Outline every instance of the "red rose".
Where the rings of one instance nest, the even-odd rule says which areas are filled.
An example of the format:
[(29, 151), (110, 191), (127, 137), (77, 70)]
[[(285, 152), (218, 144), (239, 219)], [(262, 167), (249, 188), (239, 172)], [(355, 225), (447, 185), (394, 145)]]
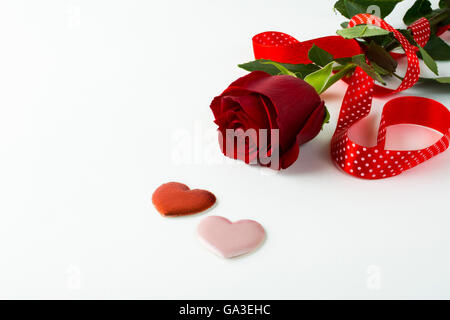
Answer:
[[(299, 146), (315, 137), (321, 130), (326, 114), (326, 109), (323, 102), (313, 87), (304, 81), (295, 77), (287, 75), (272, 76), (262, 71), (254, 71), (232, 83), (220, 96), (215, 97), (210, 106), (215, 118), (215, 122), (219, 127), (219, 140), (222, 152), (229, 157), (242, 160), (248, 163), (258, 163), (277, 169), (286, 168), (293, 164), (298, 157)], [(235, 143), (238, 139), (243, 139), (244, 143), (240, 145)], [(226, 134), (234, 131), (234, 136)], [(266, 138), (263, 132), (268, 132)]]

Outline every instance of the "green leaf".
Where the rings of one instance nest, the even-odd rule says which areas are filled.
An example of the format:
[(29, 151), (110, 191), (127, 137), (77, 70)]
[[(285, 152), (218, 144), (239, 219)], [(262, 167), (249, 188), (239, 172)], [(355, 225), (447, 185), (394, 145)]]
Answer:
[(373, 61), (371, 61), (371, 65), (377, 73), (378, 73), (383, 76), (389, 76), (393, 75), (393, 72), (391, 72), (385, 69), (377, 64)]
[(417, 46), (417, 43), (414, 38), (410, 30), (404, 29), (397, 29), (410, 43), (411, 45), (416, 46)]
[(340, 63), (338, 64), (344, 65), (352, 62), (352, 58), (350, 57), (346, 57), (342, 58), (339, 58), (335, 59), (335, 62)]
[(322, 92), (323, 92), (329, 88), (332, 85), (341, 79), (349, 74), (353, 73), (354, 70), (356, 66), (354, 63), (349, 63), (340, 68), (339, 72), (338, 72), (334, 74), (330, 77), (329, 78), (326, 83), (322, 90)]
[(445, 84), (450, 84), (450, 77), (441, 77), (439, 78), (435, 78), (434, 80), (440, 83)]
[(392, 58), (392, 56), (382, 47), (372, 40), (367, 48), (366, 54), (370, 61), (375, 63), (378, 66), (387, 71), (391, 73), (395, 72), (398, 64), (396, 60)]
[(374, 36), (369, 39), (372, 41), (383, 47), (387, 50), (386, 46), (390, 45), (393, 41), (397, 41), (393, 34), (391, 33), (387, 35), (378, 36)]
[[(270, 64), (266, 64), (263, 62), (269, 62), (270, 60), (261, 59), (238, 65), (241, 68), (250, 72), (255, 71), (263, 71), (271, 75), (276, 75), (280, 73), (279, 69), (275, 66)], [(291, 72), (295, 73), (299, 78), (303, 78), (307, 75), (311, 73), (320, 69), (319, 67), (313, 64), (295, 64), (277, 63), (284, 67)]]
[[(448, 16), (447, 17), (447, 18), (443, 20), (438, 24), (441, 26), (445, 26), (449, 24), (450, 24), (450, 15)], [(450, 10), (450, 6), (449, 9), (447, 10)]]
[(424, 62), (431, 71), (437, 75), (438, 75), (438, 68), (436, 63), (433, 59), (427, 52), (426, 50), (419, 46), (419, 48), (418, 46), (421, 55)]
[(434, 60), (443, 61), (450, 60), (450, 46), (443, 40), (435, 35), (431, 35), (431, 36), (424, 48)]
[(290, 71), (285, 67), (279, 63), (272, 61), (264, 61), (266, 62), (261, 62), (262, 64), (266, 64), (275, 66), (279, 71), (279, 74), (285, 75), (289, 75), (292, 76), (297, 77), (296, 74)]
[(370, 65), (366, 63), (364, 54), (363, 54), (352, 57), (354, 63), (358, 66), (371, 77), (381, 83), (385, 85), (386, 85), (385, 81), (384, 81), (379, 73), (375, 71), (375, 69)]
[(366, 13), (368, 7), (363, 4), (357, 2), (359, 1), (354, 1), (344, 0), (345, 7), (347, 11), (350, 16), (350, 18), (355, 15), (361, 13)]
[(420, 18), (425, 16), (429, 14), (433, 11), (431, 7), (431, 2), (428, 0), (416, 0), (412, 7), (407, 11), (403, 18), (404, 24), (409, 25), (416, 21)]
[(350, 18), (345, 5), (345, 1), (343, 0), (338, 0), (334, 5), (334, 10), (339, 12), (340, 13), (345, 17), (350, 19)]
[(330, 121), (330, 114), (327, 108), (325, 107), (327, 106), (324, 106), (325, 110), (325, 115), (324, 120), (322, 124), (322, 131), (324, 126), (324, 125), (329, 123)]
[(333, 61), (333, 57), (331, 54), (324, 50), (314, 44), (308, 52), (308, 58), (313, 62), (318, 65), (323, 67), (324, 66)]
[(316, 91), (320, 94), (323, 92), (328, 81), (331, 76), (333, 67), (333, 62), (328, 63), (325, 67), (306, 76), (304, 80), (316, 89)]
[(357, 25), (357, 26), (350, 28), (339, 30), (338, 29), (337, 34), (347, 39), (370, 37), (390, 34), (390, 32), (379, 27), (371, 25)]
[(440, 77), (436, 78), (420, 78), (419, 80), (424, 83), (437, 84), (446, 85), (450, 85), (450, 77)]
[(350, 19), (355, 15), (361, 13), (369, 13), (373, 14), (378, 15), (382, 18), (384, 18), (390, 14), (398, 3), (402, 2), (402, 0), (340, 0), (335, 3), (334, 9), (338, 11), (344, 16)]
[(443, 9), (450, 8), (450, 0), (440, 0), (439, 4), (439, 8)]
[[(352, 73), (357, 65), (351, 62), (351, 58), (348, 58), (350, 62), (333, 68), (333, 65), (335, 61), (330, 63), (322, 69), (318, 71), (314, 75), (310, 75), (304, 80), (314, 86), (319, 94), (322, 93), (335, 83), (344, 77)], [(331, 64), (331, 71), (329, 74), (327, 69)], [(319, 78), (323, 76), (323, 79)]]

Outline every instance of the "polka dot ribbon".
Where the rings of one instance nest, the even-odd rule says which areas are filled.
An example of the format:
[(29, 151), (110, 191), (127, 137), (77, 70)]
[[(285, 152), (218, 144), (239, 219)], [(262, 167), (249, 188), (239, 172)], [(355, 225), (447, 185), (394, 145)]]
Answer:
[[(427, 18), (421, 18), (407, 28), (412, 31), (414, 39), (417, 43), (419, 46), (424, 47), (427, 43), (430, 37), (430, 24)], [(417, 50), (416, 47), (412, 47)]]
[[(416, 54), (417, 48), (411, 44), (403, 35), (380, 18), (369, 14), (360, 14), (353, 17), (349, 23), (348, 27), (352, 27), (360, 24), (375, 25), (391, 32), (400, 43), (405, 52), (408, 64), (406, 73), (402, 82), (397, 89), (389, 89), (375, 85), (374, 80), (370, 77), (360, 68), (356, 68), (351, 77), (345, 81), (349, 84), (341, 108), (336, 129), (331, 142), (331, 156), (336, 165), (348, 174), (365, 179), (381, 179), (395, 176), (415, 166), (446, 150), (450, 143), (450, 112), (445, 106), (433, 100), (420, 97), (401, 97), (390, 100), (384, 107), (379, 128), (376, 146), (362, 146), (351, 140), (348, 133), (351, 127), (370, 113), (373, 96), (377, 94), (395, 93), (412, 87), (418, 80), (420, 72), (419, 61)], [(345, 57), (349, 57), (362, 53), (358, 43), (352, 39), (344, 39), (338, 36), (332, 36), (301, 42), (286, 34), (278, 32), (267, 32), (256, 35), (253, 39), (255, 59), (268, 59), (284, 63), (310, 63), (307, 53), (313, 44), (331, 53), (335, 59)], [(397, 124), (414, 124), (428, 127), (442, 133), (441, 139), (429, 147), (418, 150), (385, 150), (386, 127)], [(430, 26), (427, 19), (421, 18), (409, 27), (413, 34), (415, 40), (421, 47), (426, 44), (430, 36)]]

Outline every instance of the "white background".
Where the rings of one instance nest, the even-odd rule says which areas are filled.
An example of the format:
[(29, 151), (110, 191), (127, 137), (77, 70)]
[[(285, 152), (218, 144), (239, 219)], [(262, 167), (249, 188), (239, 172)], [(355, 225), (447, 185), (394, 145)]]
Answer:
[[(209, 298), (213, 299), (370, 298), (450, 298), (450, 235), (449, 228), (450, 152), (445, 153), (395, 178), (376, 181), (359, 180), (339, 171), (330, 160), (327, 150), (346, 85), (340, 82), (323, 95), (331, 114), (331, 121), (315, 140), (302, 147), (299, 160), (289, 169), (277, 174), (234, 162), (226, 162), (217, 145), (210, 102), (236, 78), (245, 74), (236, 64), (252, 60), (251, 36), (269, 30), (283, 31), (303, 40), (334, 34), (344, 18), (332, 12), (333, 1), (278, 0), (119, 1), (78, 0), (28, 1), (1, 1), (0, 15), (0, 298)], [(202, 218), (212, 214), (221, 215), (233, 220), (249, 218), (259, 221), (267, 230), (267, 241), (253, 254), (231, 260), (220, 259), (200, 245), (194, 230)], [(155, 188), (166, 181), (178, 181), (215, 192), (218, 204), (206, 213), (184, 218), (162, 218), (151, 205), (151, 195)], [(433, 132), (416, 129), (409, 135), (398, 128), (390, 132), (391, 144), (427, 144), (437, 137)], [(373, 144), (382, 101), (376, 99), (372, 117), (362, 124), (356, 140)], [(444, 88), (418, 86), (403, 94), (430, 97), (450, 106), (450, 97)], [(387, 21), (402, 28), (401, 15), (414, 1), (404, 1)], [(440, 64), (442, 75), (450, 75), (450, 64)]]

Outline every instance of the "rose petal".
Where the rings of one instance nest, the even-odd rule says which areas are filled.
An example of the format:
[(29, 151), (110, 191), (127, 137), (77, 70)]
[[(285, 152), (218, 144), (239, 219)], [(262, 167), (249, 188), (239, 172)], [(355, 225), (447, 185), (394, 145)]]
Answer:
[(303, 80), (290, 76), (285, 75), (273, 76), (260, 72), (253, 72), (248, 75), (241, 78), (234, 82), (232, 86), (238, 86), (242, 89), (261, 94), (270, 100), (275, 109), (277, 118), (276, 120), (280, 133), (280, 144), (282, 152), (290, 148), (295, 140), (298, 133), (314, 110), (322, 102), (315, 89)]
[(324, 102), (322, 102), (314, 111), (310, 116), (299, 133), (296, 138), (298, 145), (301, 145), (314, 138), (320, 131), (322, 127), (325, 116), (325, 111)]
[[(232, 83), (230, 85), (223, 93), (222, 95), (224, 95), (230, 91), (230, 90), (239, 89), (245, 89), (255, 81), (259, 80), (260, 79), (269, 78), (272, 76), (271, 75), (265, 72), (261, 71), (254, 71), (238, 79)], [(236, 94), (235, 92), (234, 95)]]
[(268, 129), (270, 125), (266, 109), (259, 96), (254, 94), (249, 95), (241, 96), (236, 97), (228, 96), (223, 97), (224, 100), (230, 100), (239, 105), (242, 112), (244, 112), (248, 119), (252, 124), (251, 128), (258, 129)]
[[(257, 141), (252, 135), (245, 135), (246, 132), (241, 128), (237, 128), (234, 132), (234, 135), (226, 135), (226, 129), (220, 130), (219, 139), (219, 143), (222, 153), (226, 156), (234, 159), (238, 159), (243, 161), (247, 163), (256, 163), (258, 154)], [(227, 145), (232, 145), (233, 149), (228, 152)]]
[[(256, 71), (234, 81), (220, 96), (214, 98), (211, 107), (215, 117), (215, 122), (219, 125), (219, 129), (224, 138), (220, 143), (222, 151), (225, 155), (235, 159), (243, 160), (247, 163), (255, 161), (260, 151), (270, 157), (275, 152), (280, 152), (280, 161), (279, 168), (286, 168), (293, 164), (299, 155), (299, 145), (311, 139), (319, 133), (325, 114), (324, 105), (314, 88), (302, 80), (291, 76), (271, 76), (264, 72)], [(267, 148), (262, 149), (258, 134), (260, 129), (279, 129), (279, 141), (275, 147), (270, 138), (270, 130), (268, 134)], [(226, 129), (241, 129), (241, 137), (247, 134), (247, 141), (242, 146), (235, 145), (235, 137), (226, 137)], [(226, 154), (226, 146), (229, 142), (234, 144), (234, 154)], [(246, 130), (254, 128), (255, 130), (250, 132)], [(256, 137), (252, 136), (256, 131)]]
[(280, 165), (281, 169), (285, 169), (289, 167), (297, 160), (299, 153), (299, 145), (295, 142), (288, 150), (281, 155), (280, 161)]

